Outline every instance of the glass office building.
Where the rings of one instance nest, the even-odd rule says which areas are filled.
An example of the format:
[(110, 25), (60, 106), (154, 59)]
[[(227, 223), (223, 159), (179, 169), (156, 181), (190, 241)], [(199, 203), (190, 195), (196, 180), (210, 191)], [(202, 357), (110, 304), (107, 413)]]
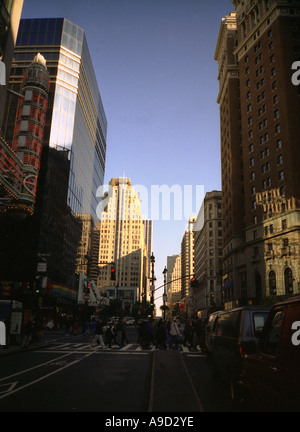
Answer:
[[(50, 73), (51, 83), (44, 141), (51, 148), (67, 152), (70, 163), (68, 194), (68, 205), (74, 214), (89, 214), (96, 220), (96, 189), (103, 184), (105, 167), (107, 122), (91, 59), (87, 43), (83, 29), (63, 18), (48, 19), (22, 19), (20, 23), (10, 82), (12, 89), (18, 91), (21, 80), (23, 69), (30, 64), (37, 52), (41, 53), (47, 61), (47, 67)], [(11, 139), (14, 120), (14, 96), (12, 95), (8, 104), (7, 116), (4, 127), (7, 140)]]
[[(77, 274), (76, 261), (81, 254), (80, 249), (86, 241), (82, 220), (90, 217), (94, 224), (97, 218), (96, 211), (97, 206), (96, 191), (103, 184), (105, 167), (107, 122), (84, 31), (78, 26), (63, 18), (25, 19), (20, 21), (19, 30), (9, 82), (9, 89), (20, 94), (23, 73), (38, 53), (43, 54), (50, 77), (50, 85), (44, 133), (41, 166), (38, 181), (37, 198), (34, 215), (15, 225), (11, 220), (3, 221), (0, 227), (0, 255), (4, 257), (0, 264), (0, 274), (7, 280), (19, 281), (33, 285), (38, 275), (36, 268), (41, 256), (47, 257), (47, 273), (48, 281), (75, 287)], [(18, 102), (16, 93), (8, 92), (3, 123), (3, 133), (7, 142), (11, 145), (13, 138)], [(18, 264), (17, 270), (9, 257), (16, 257)], [(84, 270), (88, 272), (86, 253), (83, 259), (86, 266)]]

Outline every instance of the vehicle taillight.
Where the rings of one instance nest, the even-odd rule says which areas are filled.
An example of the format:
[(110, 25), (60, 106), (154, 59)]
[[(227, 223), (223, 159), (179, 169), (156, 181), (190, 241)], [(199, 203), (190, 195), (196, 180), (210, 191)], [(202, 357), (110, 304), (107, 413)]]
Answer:
[(245, 358), (246, 354), (244, 353), (242, 348), (240, 344), (239, 346), (239, 354), (241, 358)]

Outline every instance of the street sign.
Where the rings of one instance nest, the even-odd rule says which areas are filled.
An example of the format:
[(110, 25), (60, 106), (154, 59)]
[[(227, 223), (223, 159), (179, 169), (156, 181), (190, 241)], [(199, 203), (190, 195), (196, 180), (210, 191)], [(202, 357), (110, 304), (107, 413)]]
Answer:
[(39, 273), (43, 273), (47, 271), (47, 263), (40, 263), (42, 262), (38, 263), (37, 268), (37, 272)]
[(150, 285), (150, 291), (155, 291), (155, 285)]
[(91, 297), (87, 294), (83, 295), (83, 297), (84, 300), (89, 300), (90, 298)]

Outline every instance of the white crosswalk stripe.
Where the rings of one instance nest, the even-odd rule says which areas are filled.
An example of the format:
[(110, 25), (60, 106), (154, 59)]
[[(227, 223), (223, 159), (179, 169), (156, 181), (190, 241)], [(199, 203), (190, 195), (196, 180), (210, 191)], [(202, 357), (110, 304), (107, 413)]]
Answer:
[[(56, 343), (52, 346), (47, 348), (47, 350), (52, 351), (87, 351), (91, 350), (91, 342), (73, 343), (71, 342), (63, 344)], [(122, 347), (121, 348), (113, 344), (111, 348), (107, 347), (105, 351), (110, 351), (126, 353), (127, 352), (148, 352), (156, 350), (156, 346), (152, 346), (147, 349), (143, 349), (141, 345), (136, 343), (129, 343)], [(182, 345), (181, 350), (182, 353), (192, 353), (196, 354), (196, 353), (200, 354), (201, 352), (194, 351), (189, 349), (189, 348)], [(97, 351), (104, 351), (99, 344), (94, 347)]]

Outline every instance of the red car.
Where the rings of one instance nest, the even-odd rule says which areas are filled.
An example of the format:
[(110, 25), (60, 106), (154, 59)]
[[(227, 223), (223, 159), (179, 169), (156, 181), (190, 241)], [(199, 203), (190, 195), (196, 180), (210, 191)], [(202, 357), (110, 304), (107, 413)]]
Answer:
[(260, 339), (257, 353), (246, 356), (243, 364), (242, 383), (246, 395), (246, 399), (254, 405), (254, 409), (258, 411), (300, 412), (300, 296), (275, 305), (272, 309), (266, 322), (263, 333)]

